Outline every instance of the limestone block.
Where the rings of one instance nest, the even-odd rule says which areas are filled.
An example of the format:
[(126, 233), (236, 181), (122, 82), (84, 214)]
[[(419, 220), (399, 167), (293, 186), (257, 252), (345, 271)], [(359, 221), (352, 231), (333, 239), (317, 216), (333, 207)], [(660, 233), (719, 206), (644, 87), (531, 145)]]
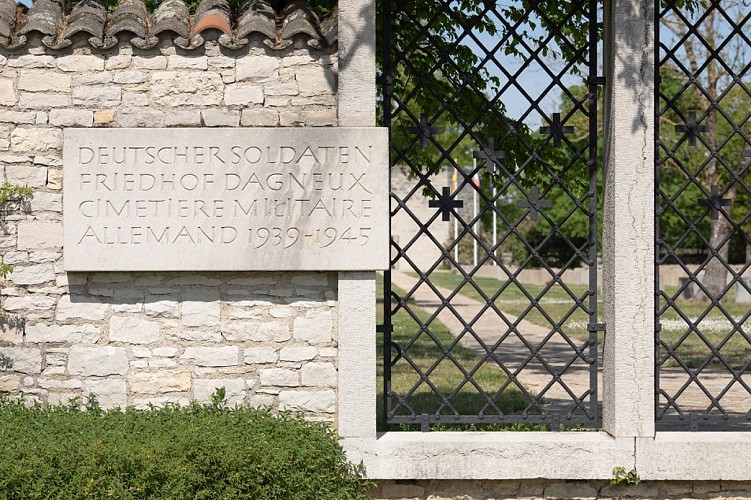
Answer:
[(57, 129), (35, 128), (26, 128), (16, 127), (11, 134), (11, 148), (15, 153), (45, 152), (62, 148), (62, 139), (63, 141), (62, 131)]
[(232, 57), (220, 56), (213, 56), (208, 58), (208, 67), (215, 68), (234, 68), (236, 63), (236, 59)]
[(19, 102), (18, 106), (23, 109), (45, 109), (67, 107), (71, 106), (71, 95), (67, 93), (30, 92), (21, 91), (19, 97)]
[(121, 84), (137, 84), (142, 83), (146, 81), (146, 73), (136, 70), (126, 71), (114, 73), (113, 78), (114, 83)]
[(120, 105), (122, 94), (122, 87), (110, 85), (93, 85), (87, 86), (74, 87), (72, 93), (74, 105), (83, 106), (103, 106), (107, 107)]
[(310, 96), (324, 94), (336, 94), (336, 75), (332, 66), (327, 66), (314, 64), (295, 67), (295, 76), (299, 86), (300, 92), (303, 96)]
[(6, 392), (11, 393), (16, 392), (19, 388), (20, 383), (20, 379), (18, 375), (10, 375), (2, 374), (2, 371), (0, 371), (0, 392)]
[(84, 379), (82, 388), (84, 398), (90, 394), (94, 394), (100, 406), (106, 409), (119, 407), (124, 409), (127, 405), (127, 390), (125, 380), (120, 378), (109, 378), (105, 379)]
[(128, 371), (129, 365), (126, 349), (122, 347), (115, 347), (111, 346), (103, 347), (92, 347), (72, 346), (69, 352), (68, 361), (68, 373), (72, 375), (95, 376), (123, 375)]
[(295, 318), (294, 325), (294, 338), (298, 340), (306, 341), (312, 344), (324, 344), (329, 343), (332, 339), (333, 317), (331, 311), (308, 311), (304, 317)]
[(206, 70), (208, 67), (208, 56), (193, 56), (171, 55), (168, 58), (167, 69), (189, 69)]
[(279, 123), (279, 112), (275, 110), (261, 108), (261, 109), (242, 109), (241, 124), (243, 126), (277, 126)]
[(320, 109), (294, 109), (282, 110), (280, 113), (280, 122), (281, 126), (333, 126), (336, 124), (337, 114), (335, 109), (326, 108)]
[(5, 174), (7, 182), (14, 184), (28, 186), (32, 188), (39, 188), (44, 187), (47, 181), (47, 168), (41, 167), (35, 167), (20, 165), (7, 165), (5, 168)]
[(163, 56), (156, 56), (148, 57), (144, 56), (140, 56), (133, 59), (133, 67), (138, 69), (159, 70), (165, 69), (167, 66), (167, 57)]
[(304, 386), (335, 387), (337, 383), (337, 371), (335, 365), (332, 363), (309, 363), (302, 366), (301, 378), (303, 387)]
[(380, 498), (387, 499), (393, 499), (423, 498), (425, 495), (425, 490), (422, 486), (411, 484), (401, 484), (389, 482), (385, 482), (381, 487)]
[(62, 212), (62, 195), (58, 193), (38, 192), (33, 192), (30, 202), (32, 211), (35, 212), (47, 211), (56, 212)]
[(299, 285), (309, 287), (327, 287), (329, 284), (329, 275), (326, 273), (303, 273), (294, 275), (290, 278), (290, 282), (295, 285)]
[(240, 111), (236, 110), (210, 109), (201, 111), (201, 118), (205, 126), (212, 127), (238, 127), (240, 120)]
[(98, 111), (94, 113), (94, 124), (108, 124), (113, 122), (115, 117), (115, 111), (111, 110), (106, 110), (102, 111)]
[(264, 106), (268, 108), (290, 108), (291, 104), (292, 96), (266, 96), (264, 102)]
[(264, 100), (264, 91), (262, 86), (250, 84), (233, 84), (227, 86), (225, 90), (224, 105), (237, 105), (246, 106), (249, 104), (263, 104)]
[(295, 107), (316, 106), (322, 106), (334, 108), (337, 104), (337, 99), (335, 95), (331, 95), (325, 94), (327, 95), (296, 97), (291, 98), (289, 102), (291, 106)]
[(63, 246), (63, 229), (62, 224), (53, 222), (25, 222), (18, 224), (18, 248), (22, 250), (30, 249), (32, 250), (44, 248), (58, 248)]
[(276, 368), (272, 368), (259, 371), (262, 386), (296, 387), (300, 385), (299, 376), (299, 372), (295, 370)]
[(247, 348), (244, 352), (244, 359), (246, 364), (262, 364), (275, 363), (277, 360), (277, 354), (275, 349), (266, 347), (259, 347), (257, 348)]
[(78, 404), (80, 408), (80, 399), (76, 401), (76, 398), (80, 398), (80, 392), (73, 393), (69, 392), (49, 392), (47, 396), (47, 405), (50, 406), (64, 405), (67, 406), (70, 404)]
[(149, 97), (147, 93), (141, 92), (136, 92), (124, 91), (122, 98), (122, 105), (125, 107), (145, 107), (149, 105)]
[(45, 389), (64, 389), (68, 390), (81, 389), (82, 385), (81, 381), (77, 379), (57, 379), (46, 377), (39, 377), (37, 380), (37, 384), (41, 387)]
[(222, 347), (188, 347), (180, 358), (184, 360), (191, 361), (200, 366), (220, 367), (223, 366), (235, 366), (239, 364), (239, 350), (237, 346), (226, 346)]
[(166, 71), (168, 72), (159, 72), (152, 75), (151, 95), (154, 102), (161, 105), (173, 107), (178, 106), (206, 106), (219, 105), (222, 101), (222, 93), (224, 85), (220, 76), (212, 73), (180, 73)]
[(49, 112), (49, 124), (56, 126), (72, 126), (89, 127), (93, 126), (93, 111), (70, 109), (56, 109)]
[(40, 263), (53, 262), (53, 263), (62, 257), (62, 254), (58, 252), (31, 252), (29, 255), (29, 261), (33, 263)]
[(129, 390), (132, 392), (143, 394), (160, 394), (172, 392), (186, 392), (190, 390), (191, 384), (191, 376), (190, 372), (182, 371), (171, 371), (159, 370), (161, 371), (150, 373), (138, 373), (131, 375), (128, 379)]
[(156, 358), (148, 360), (148, 368), (174, 368), (178, 366), (178, 364), (175, 360), (166, 358)]
[(295, 310), (288, 306), (280, 306), (274, 307), (269, 309), (269, 316), (276, 318), (282, 318), (291, 317), (295, 315)]
[(175, 318), (179, 317), (177, 297), (168, 295), (153, 295), (147, 297), (144, 306), (144, 311), (147, 316), (162, 318)]
[(222, 333), (225, 339), (232, 341), (275, 342), (283, 342), (292, 338), (288, 327), (285, 323), (270, 321), (272, 322), (241, 322), (240, 321), (227, 323), (222, 325)]
[(154, 128), (163, 127), (165, 122), (165, 113), (155, 109), (125, 109), (117, 112), (116, 121), (121, 127), (130, 128), (136, 128), (141, 127)]
[(41, 373), (42, 365), (42, 351), (38, 349), (22, 347), (0, 347), (0, 372), (16, 372), (28, 374), (37, 374)]
[(58, 57), (56, 61), (58, 69), (67, 72), (94, 72), (103, 71), (105, 68), (105, 61), (103, 56), (91, 55), (67, 55), (69, 56)]
[(36, 285), (53, 281), (55, 281), (55, 273), (53, 265), (49, 263), (22, 267), (18, 266), (14, 267), (14, 271), (6, 278), (10, 281), (19, 285)]
[(110, 318), (109, 327), (109, 340), (115, 342), (122, 342), (134, 344), (149, 344), (157, 341), (161, 338), (160, 331), (160, 327), (158, 322), (147, 320), (137, 316), (114, 316)]
[(245, 400), (247, 386), (245, 380), (241, 378), (233, 379), (198, 379), (193, 382), (194, 399), (201, 402), (211, 402), (211, 397), (218, 388), (225, 388), (225, 398), (226, 404), (230, 407), (243, 404)]
[[(70, 92), (71, 88), (71, 76), (66, 74), (62, 74), (44, 70), (34, 70), (30, 71), (21, 71), (18, 82), (18, 89), (31, 92)], [(0, 87), (3, 85), (0, 82)]]
[(55, 57), (48, 55), (36, 55), (29, 54), (25, 55), (21, 55), (17, 57), (8, 58), (8, 66), (16, 68), (55, 68)]
[(107, 312), (109, 305), (94, 297), (87, 295), (63, 295), (59, 300), (57, 305), (55, 317), (57, 321), (65, 321), (71, 319), (102, 320)]
[(173, 357), (177, 355), (178, 349), (173, 347), (162, 347), (153, 349), (153, 354), (157, 356), (168, 357)]
[(132, 56), (128, 54), (123, 54), (121, 55), (113, 56), (106, 59), (105, 64), (106, 70), (116, 70), (125, 69), (129, 67), (132, 61)]
[(191, 290), (183, 295), (181, 323), (186, 326), (215, 326), (219, 324), (221, 318), (220, 301), (219, 303), (220, 296), (218, 290), (205, 289), (201, 290)]
[(92, 344), (97, 342), (101, 336), (100, 330), (97, 326), (88, 324), (84, 325), (62, 325), (32, 324), (26, 326), (26, 341), (29, 343), (63, 343)]
[(312, 54), (307, 53), (305, 54), (289, 55), (284, 57), (282, 61), (284, 67), (286, 68), (308, 64), (314, 64), (317, 60), (312, 57)]
[(317, 355), (317, 350), (315, 347), (305, 346), (291, 346), (289, 347), (284, 347), (280, 352), (280, 360), (283, 361), (297, 362), (311, 360)]
[(190, 329), (186, 330), (172, 330), (165, 332), (165, 336), (173, 339), (184, 340), (191, 342), (219, 342), (223, 340), (221, 333), (217, 331), (205, 331)]
[(249, 400), (249, 404), (251, 407), (276, 406), (274, 396), (266, 394), (252, 394)]
[(236, 81), (247, 81), (261, 82), (273, 80), (277, 78), (278, 73), (280, 66), (280, 59), (274, 56), (256, 55), (258, 56), (239, 58), (236, 62)]
[(323, 348), (319, 350), (319, 356), (323, 357), (336, 358), (338, 355), (338, 349), (334, 347), (329, 347), (331, 348)]
[(264, 315), (264, 311), (256, 309), (252, 309), (248, 310), (244, 309), (234, 309), (234, 308), (229, 311), (228, 316), (229, 319), (255, 319), (260, 318)]
[(62, 167), (63, 163), (62, 159), (58, 156), (44, 156), (38, 155), (34, 157), (33, 161), (35, 165), (41, 165), (51, 167)]
[[(3, 302), (3, 309), (7, 311), (42, 310), (48, 310), (55, 306), (55, 299), (49, 296), (40, 294), (29, 294), (29, 295), (18, 297), (8, 297)], [(27, 333), (29, 328), (27, 325)]]
[(295, 80), (288, 80), (290, 81), (268, 83), (264, 85), (264, 94), (268, 96), (297, 96), (300, 92), (298, 84)]
[(17, 93), (13, 85), (13, 80), (8, 78), (0, 78), (0, 105), (5, 106), (11, 106), (17, 103), (18, 98)]
[(165, 116), (165, 126), (170, 127), (184, 127), (199, 126), (201, 121), (201, 115), (199, 110), (178, 110), (172, 111)]
[(287, 410), (291, 411), (332, 413), (335, 411), (336, 393), (332, 390), (315, 392), (301, 391), (284, 391), (279, 394), (279, 409), (283, 411)]
[(111, 72), (98, 72), (94, 73), (86, 73), (72, 76), (72, 83), (73, 87), (78, 87), (92, 85), (99, 85), (113, 83), (113, 76)]
[(36, 115), (34, 112), (20, 112), (16, 111), (0, 110), (0, 123), (25, 124), (34, 124)]
[[(29, 256), (28, 252), (5, 252), (2, 257), (4, 262), (11, 265), (23, 264), (27, 262)], [(5, 289), (2, 291), (2, 295), (7, 295), (9, 290)]]

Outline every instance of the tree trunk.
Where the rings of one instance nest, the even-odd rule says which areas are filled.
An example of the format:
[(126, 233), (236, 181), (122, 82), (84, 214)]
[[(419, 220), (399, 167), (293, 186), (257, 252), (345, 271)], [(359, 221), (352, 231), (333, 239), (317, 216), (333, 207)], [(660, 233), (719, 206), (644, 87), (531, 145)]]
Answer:
[[(720, 214), (719, 219), (711, 222), (711, 228), (710, 241), (711, 249), (716, 249), (719, 257), (714, 257), (710, 255), (710, 260), (705, 268), (704, 277), (701, 281), (711, 296), (707, 299), (718, 298), (726, 286), (727, 274), (727, 266), (730, 242), (729, 239), (723, 243), (723, 240), (727, 237), (731, 230), (731, 225), (727, 218)], [(727, 198), (733, 197), (729, 191)], [(705, 297), (698, 297), (702, 299)]]
[[(726, 286), (727, 274), (727, 265), (730, 243), (726, 239), (732, 230), (732, 226), (729, 220), (720, 212), (718, 219), (710, 222), (709, 252), (717, 251), (717, 256), (710, 255), (702, 281), (709, 294), (709, 300), (718, 298)], [(704, 100), (704, 111), (708, 111), (705, 123), (707, 127), (706, 142), (711, 152), (716, 153), (718, 149), (717, 130), (717, 110), (709, 107), (711, 102), (716, 102), (718, 98), (719, 69), (716, 61), (710, 60), (707, 66), (707, 80), (705, 86), (710, 102)], [(720, 164), (717, 158), (711, 160), (704, 172), (704, 189), (709, 193), (713, 185), (717, 185), (721, 193), (723, 189), (723, 168)], [(715, 47), (715, 18), (716, 14), (713, 9), (708, 16), (705, 34), (705, 38), (711, 47)], [(736, 189), (733, 184), (723, 198), (734, 200)], [(730, 212), (730, 207), (724, 207), (725, 212)]]

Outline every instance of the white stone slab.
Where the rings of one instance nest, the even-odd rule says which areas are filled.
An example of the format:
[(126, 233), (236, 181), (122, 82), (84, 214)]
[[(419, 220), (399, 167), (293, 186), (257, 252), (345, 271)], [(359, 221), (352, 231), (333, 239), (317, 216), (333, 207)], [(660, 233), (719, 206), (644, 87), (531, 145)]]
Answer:
[(388, 149), (386, 129), (372, 128), (205, 128), (201, 129), (67, 129), (64, 135), (64, 258), (66, 271), (309, 270), (375, 270), (388, 268)]

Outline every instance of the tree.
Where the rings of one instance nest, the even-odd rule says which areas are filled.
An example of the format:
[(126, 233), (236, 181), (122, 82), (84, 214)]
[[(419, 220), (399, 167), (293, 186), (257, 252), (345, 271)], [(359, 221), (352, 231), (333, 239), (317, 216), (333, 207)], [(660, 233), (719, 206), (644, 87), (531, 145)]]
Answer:
[[(378, 4), (379, 40), (390, 40), (390, 50), (384, 50), (383, 43), (378, 44), (378, 60), (382, 75), (381, 123), (391, 120), (392, 164), (409, 165), (426, 196), (440, 196), (440, 190), (431, 178), (449, 168), (459, 172), (459, 189), (470, 184), (475, 173), (483, 176), (482, 205), (492, 205), (490, 181), (504, 194), (498, 199), (507, 228), (501, 231), (508, 239), (502, 244), (515, 246), (522, 260), (529, 255), (532, 246), (539, 246), (540, 255), (569, 247), (572, 256), (582, 244), (571, 247), (562, 239), (542, 234), (556, 230), (544, 221), (534, 224), (516, 222), (526, 211), (516, 208), (516, 202), (526, 198), (522, 193), (537, 187), (548, 196), (560, 199), (559, 209), (570, 211), (588, 190), (589, 176), (586, 161), (586, 142), (566, 140), (562, 146), (539, 132), (539, 125), (548, 125), (553, 119), (533, 92), (519, 98), (531, 100), (528, 114), (511, 118), (502, 99), (517, 88), (515, 70), (506, 70), (499, 59), (517, 57), (532, 65), (552, 67), (551, 62), (561, 66), (562, 73), (584, 76), (588, 58), (587, 49), (591, 26), (598, 37), (600, 25), (590, 23), (587, 2), (565, 1), (518, 2), (510, 4), (485, 1), (428, 1), (402, 2), (385, 0)], [(564, 121), (588, 109), (588, 91), (573, 94), (556, 80), (553, 89), (561, 89)], [(472, 154), (488, 147), (492, 140), (495, 149), (504, 150), (505, 158), (497, 164), (480, 158), (475, 171), (467, 172), (463, 168), (472, 164)], [(588, 241), (588, 230), (580, 231), (575, 222), (583, 214), (577, 213), (566, 221), (566, 226)], [(442, 133), (423, 138), (417, 129), (420, 122)], [(529, 227), (539, 238), (522, 245)], [(486, 212), (483, 222), (490, 225), (490, 213)], [(553, 95), (556, 90), (546, 89), (542, 94)], [(536, 257), (528, 265), (540, 265)]]
[[(31, 194), (30, 188), (23, 186), (18, 186), (7, 183), (0, 185), (0, 228), (5, 229), (2, 215), (11, 210), (17, 209), (23, 203), (24, 199)], [(12, 271), (13, 267), (3, 262), (0, 255), (0, 276), (4, 277)]]

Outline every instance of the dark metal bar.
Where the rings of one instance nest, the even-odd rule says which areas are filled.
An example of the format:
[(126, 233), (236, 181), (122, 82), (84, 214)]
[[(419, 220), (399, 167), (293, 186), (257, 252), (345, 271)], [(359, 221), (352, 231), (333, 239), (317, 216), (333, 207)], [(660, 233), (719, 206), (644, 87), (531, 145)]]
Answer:
[[(598, 4), (597, 0), (589, 0), (589, 7), (589, 73), (590, 77), (589, 86), (589, 106), (590, 110), (589, 121), (589, 187), (590, 193), (589, 216), (589, 242), (590, 246), (589, 261), (589, 307), (590, 311), (589, 320), (590, 325), (598, 323), (598, 276), (597, 253), (598, 229), (597, 225), (598, 151), (597, 145), (598, 129), (598, 86), (604, 83), (604, 77), (602, 83), (597, 78), (599, 61), (597, 48)], [(597, 378), (599, 365), (598, 359), (597, 336), (595, 331), (590, 330), (589, 347), (589, 355), (592, 362), (590, 366), (590, 387), (593, 393), (590, 399), (590, 413), (596, 417), (595, 425), (599, 426), (601, 421), (601, 413), (598, 408), (598, 382)]]
[[(384, 271), (383, 292), (383, 358), (383, 368), (384, 372), (383, 389), (382, 417), (384, 422), (389, 422), (389, 416), (392, 412), (391, 401), (391, 369), (393, 365), (392, 354), (392, 335), (393, 331), (391, 302), (392, 298), (391, 269)], [(383, 66), (382, 73), (385, 82), (390, 83), (383, 86), (383, 98), (382, 102), (384, 126), (388, 128), (389, 144), (393, 141), (391, 100), (393, 87), (389, 84), (393, 81), (393, 70), (391, 62), (391, 24), (392, 4), (391, 0), (382, 0), (386, 6), (381, 11), (383, 40), (382, 51)], [(392, 192), (391, 179), (389, 175), (389, 192)], [(391, 234), (391, 222), (389, 218), (389, 234)]]

